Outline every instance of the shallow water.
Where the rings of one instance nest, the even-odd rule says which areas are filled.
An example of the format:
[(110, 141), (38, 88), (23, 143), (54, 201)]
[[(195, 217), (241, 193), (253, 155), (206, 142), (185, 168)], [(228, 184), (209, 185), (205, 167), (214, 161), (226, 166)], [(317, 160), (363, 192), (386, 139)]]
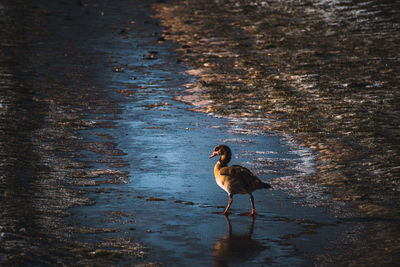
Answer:
[[(0, 105), (0, 144), (1, 148), (0, 177), (0, 264), (10, 266), (77, 265), (131, 265), (145, 263), (155, 265), (276, 265), (304, 265), (360, 262), (349, 248), (357, 247), (357, 254), (366, 242), (377, 251), (372, 257), (384, 256), (380, 241), (384, 238), (393, 244), (387, 233), (396, 231), (396, 221), (353, 216), (344, 202), (333, 200), (328, 188), (305, 179), (319, 170), (318, 155), (285, 132), (266, 131), (257, 125), (271, 125), (271, 121), (251, 116), (224, 116), (217, 110), (211, 110), (211, 116), (193, 111), (194, 106), (183, 103), (186, 87), (197, 82), (173, 50), (179, 47), (166, 41), (158, 22), (151, 18), (149, 1), (64, 1), (50, 2), (40, 0), (27, 3), (23, 1), (3, 1), (0, 5), (1, 20)], [(259, 215), (254, 218), (242, 215), (251, 209), (248, 196), (235, 195), (230, 218), (215, 213), (224, 209), (228, 195), (215, 184), (212, 172), (215, 161), (207, 158), (217, 143), (228, 143), (234, 151), (233, 163), (249, 167), (262, 179), (273, 184), (274, 190), (259, 191), (254, 194)], [(367, 235), (379, 227), (387, 229), (381, 235)], [(387, 257), (386, 262), (393, 262), (393, 258)]]

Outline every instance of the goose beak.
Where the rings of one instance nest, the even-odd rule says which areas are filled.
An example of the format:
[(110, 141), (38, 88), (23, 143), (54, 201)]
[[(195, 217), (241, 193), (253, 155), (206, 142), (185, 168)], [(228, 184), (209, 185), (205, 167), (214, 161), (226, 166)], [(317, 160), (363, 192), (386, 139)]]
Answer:
[(217, 154), (214, 150), (213, 154), (208, 158), (210, 159), (217, 155)]

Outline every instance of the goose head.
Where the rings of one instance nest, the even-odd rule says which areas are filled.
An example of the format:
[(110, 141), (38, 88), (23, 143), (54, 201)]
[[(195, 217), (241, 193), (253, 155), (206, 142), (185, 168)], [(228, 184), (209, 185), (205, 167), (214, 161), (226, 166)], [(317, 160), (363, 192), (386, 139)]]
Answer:
[(229, 147), (225, 145), (218, 145), (214, 148), (213, 152), (209, 158), (212, 158), (218, 155), (221, 155), (221, 159), (223, 159), (228, 162), (229, 162), (232, 153)]

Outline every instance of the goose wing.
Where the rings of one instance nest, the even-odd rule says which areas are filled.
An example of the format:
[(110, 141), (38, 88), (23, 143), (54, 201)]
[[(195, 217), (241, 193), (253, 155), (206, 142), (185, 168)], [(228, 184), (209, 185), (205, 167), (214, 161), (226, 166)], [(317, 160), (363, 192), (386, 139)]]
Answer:
[(248, 169), (239, 165), (234, 165), (229, 167), (225, 167), (220, 170), (220, 174), (228, 178), (230, 191), (234, 194), (243, 194), (250, 193), (259, 188), (264, 188), (264, 183), (255, 175)]

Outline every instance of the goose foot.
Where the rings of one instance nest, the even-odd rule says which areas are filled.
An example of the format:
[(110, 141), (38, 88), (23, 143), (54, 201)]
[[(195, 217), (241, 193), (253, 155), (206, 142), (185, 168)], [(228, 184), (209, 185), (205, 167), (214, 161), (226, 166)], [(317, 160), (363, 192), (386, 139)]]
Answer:
[(256, 211), (254, 208), (251, 212), (251, 213), (248, 214), (248, 216), (255, 216), (256, 215)]

